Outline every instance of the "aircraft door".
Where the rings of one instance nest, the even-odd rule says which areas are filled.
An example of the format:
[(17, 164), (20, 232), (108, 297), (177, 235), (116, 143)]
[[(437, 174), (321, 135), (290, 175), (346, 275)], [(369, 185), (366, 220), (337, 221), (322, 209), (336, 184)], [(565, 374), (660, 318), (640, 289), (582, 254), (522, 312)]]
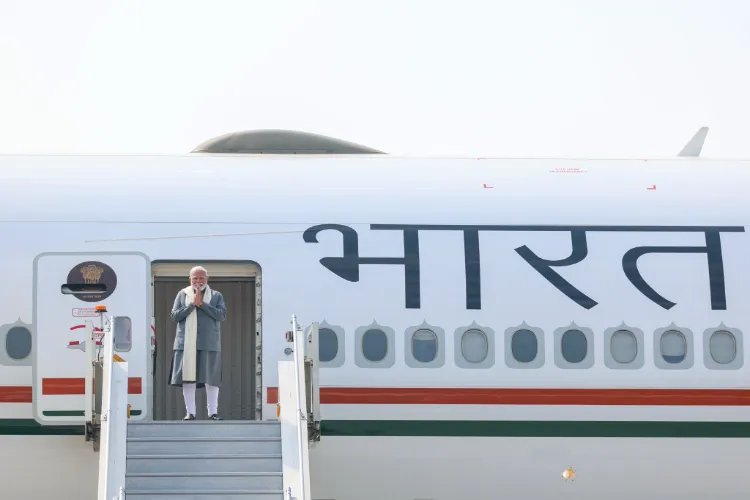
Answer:
[(36, 336), (33, 365), (33, 410), (35, 419), (42, 425), (83, 425), (85, 421), (85, 399), (87, 370), (92, 370), (91, 353), (85, 353), (87, 326), (93, 325), (95, 334), (104, 327), (95, 306), (106, 306), (104, 321), (113, 316), (129, 318), (130, 334), (115, 343), (114, 351), (129, 364), (128, 402), (131, 406), (131, 420), (146, 419), (150, 412), (149, 386), (147, 382), (151, 343), (150, 261), (146, 255), (134, 252), (103, 252), (98, 253), (43, 253), (34, 260), (34, 304), (33, 319)]

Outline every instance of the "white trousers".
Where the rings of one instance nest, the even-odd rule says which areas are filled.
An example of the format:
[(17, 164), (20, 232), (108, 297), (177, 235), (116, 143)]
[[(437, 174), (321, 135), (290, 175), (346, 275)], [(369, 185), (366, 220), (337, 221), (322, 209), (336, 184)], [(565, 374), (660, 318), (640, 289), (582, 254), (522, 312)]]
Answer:
[[(182, 388), (187, 414), (196, 415), (196, 406), (195, 397), (196, 385), (192, 383), (190, 384), (183, 384)], [(218, 404), (219, 388), (217, 387), (206, 384), (205, 386), (207, 398), (207, 408), (209, 416), (217, 414), (218, 408)]]

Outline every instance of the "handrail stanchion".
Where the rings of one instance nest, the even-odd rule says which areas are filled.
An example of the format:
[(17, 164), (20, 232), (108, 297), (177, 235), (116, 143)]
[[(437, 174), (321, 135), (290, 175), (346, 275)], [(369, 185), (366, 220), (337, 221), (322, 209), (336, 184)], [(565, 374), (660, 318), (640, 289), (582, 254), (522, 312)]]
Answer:
[(101, 442), (99, 463), (98, 500), (125, 500), (126, 450), (127, 443), (128, 401), (128, 364), (114, 352), (115, 338), (128, 331), (129, 323), (122, 321), (128, 318), (112, 317), (110, 324), (111, 328), (102, 332), (102, 397), (100, 438)]
[[(278, 361), (278, 392), (277, 413), (280, 423), (282, 454), (282, 477), (285, 500), (311, 500), (309, 472), (309, 448), (311, 439), (315, 440), (317, 420), (308, 410), (308, 405), (314, 409), (316, 398), (308, 399), (308, 390), (313, 390), (307, 385), (308, 367), (313, 368), (313, 358), (306, 357), (306, 345), (308, 341), (297, 321), (296, 315), (292, 315), (291, 330), (286, 332), (286, 339), (292, 346), (284, 351), (291, 359)], [(315, 384), (317, 388), (317, 374), (313, 374)], [(312, 424), (313, 431), (308, 424)]]
[(300, 491), (297, 500), (309, 500), (310, 495), (309, 486), (307, 483), (304, 471), (307, 470), (306, 455), (305, 450), (308, 445), (307, 428), (307, 419), (306, 396), (301, 393), (306, 390), (306, 384), (302, 383), (302, 375), (304, 372), (305, 338), (302, 331), (297, 322), (296, 315), (292, 315), (292, 328), (294, 344), (293, 354), (296, 385), (296, 408), (298, 415), (298, 424), (297, 428), (298, 438), (297, 449), (299, 465), (300, 479)]

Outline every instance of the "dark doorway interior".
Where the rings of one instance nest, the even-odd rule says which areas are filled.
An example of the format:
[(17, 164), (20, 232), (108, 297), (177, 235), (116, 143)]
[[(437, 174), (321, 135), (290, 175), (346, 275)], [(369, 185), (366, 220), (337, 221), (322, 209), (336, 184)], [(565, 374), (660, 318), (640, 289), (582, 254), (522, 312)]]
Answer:
[[(254, 326), (255, 310), (254, 297), (255, 279), (251, 277), (216, 277), (209, 279), (209, 285), (223, 294), (227, 307), (227, 318), (222, 324), (222, 352), (223, 378), (219, 398), (219, 413), (226, 420), (250, 420), (255, 418), (255, 331)], [(154, 282), (154, 309), (156, 337), (156, 350), (153, 392), (153, 420), (180, 420), (186, 415), (181, 388), (168, 385), (176, 326), (170, 316), (172, 306), (178, 291), (188, 285), (187, 278), (157, 277)], [(205, 390), (201, 389), (196, 392), (197, 419), (207, 419)]]

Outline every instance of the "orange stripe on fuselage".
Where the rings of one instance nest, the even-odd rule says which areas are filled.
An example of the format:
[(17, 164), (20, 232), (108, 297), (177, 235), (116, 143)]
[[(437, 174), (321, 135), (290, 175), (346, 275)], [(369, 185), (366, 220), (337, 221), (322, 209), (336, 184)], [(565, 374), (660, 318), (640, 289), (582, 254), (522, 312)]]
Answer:
[[(320, 404), (391, 405), (566, 405), (578, 406), (582, 405), (605, 406), (615, 405), (630, 406), (750, 406), (750, 390), (742, 389), (733, 390), (729, 389), (521, 389), (447, 388), (335, 388), (327, 387), (320, 390)], [(278, 387), (267, 387), (267, 404), (274, 404), (278, 402)]]
[[(85, 395), (85, 378), (44, 378), (42, 381), (42, 395)], [(128, 394), (142, 394), (142, 378), (129, 378), (128, 383)]]
[[(44, 378), (42, 386), (44, 395), (85, 395), (85, 379), (81, 378)], [(33, 392), (33, 388), (29, 386), (0, 386), (0, 403), (32, 403)], [(128, 379), (128, 394), (142, 394), (142, 379), (133, 377)]]
[(26, 386), (0, 386), (0, 403), (32, 403), (32, 387)]
[[(320, 404), (358, 404), (401, 405), (405, 404), (460, 405), (582, 405), (605, 406), (613, 405), (634, 406), (750, 406), (750, 390), (742, 389), (530, 389), (484, 389), (466, 388), (462, 389), (428, 388), (335, 388), (327, 387), (321, 389)], [(63, 379), (43, 379), (43, 395), (84, 395), (84, 379), (79, 378)], [(32, 388), (27, 386), (0, 386), (0, 403), (32, 403)], [(142, 378), (129, 378), (128, 394), (142, 394)], [(278, 403), (278, 387), (267, 387), (267, 404)]]

